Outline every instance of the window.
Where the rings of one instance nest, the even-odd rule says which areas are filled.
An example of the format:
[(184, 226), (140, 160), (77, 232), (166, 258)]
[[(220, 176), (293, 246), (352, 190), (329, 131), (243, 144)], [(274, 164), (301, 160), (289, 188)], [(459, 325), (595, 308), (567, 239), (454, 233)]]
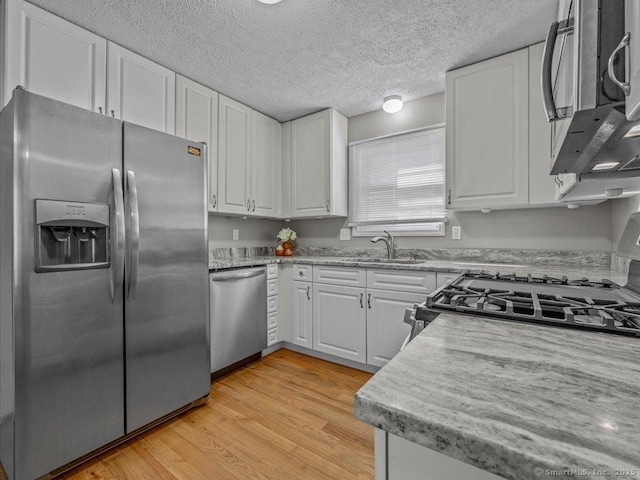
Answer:
[(445, 170), (445, 137), (444, 126), (433, 129), (374, 140), (352, 145), (349, 154), (350, 175), (349, 224), (353, 229), (353, 235), (374, 235), (386, 230), (399, 235), (410, 236), (443, 236), (446, 218), (444, 174)]

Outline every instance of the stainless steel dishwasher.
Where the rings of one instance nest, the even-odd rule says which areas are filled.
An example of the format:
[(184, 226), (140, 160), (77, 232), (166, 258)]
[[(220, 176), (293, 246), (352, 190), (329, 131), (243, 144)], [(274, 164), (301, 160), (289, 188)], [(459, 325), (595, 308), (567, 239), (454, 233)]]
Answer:
[(267, 304), (266, 271), (265, 267), (248, 268), (210, 273), (210, 298), (211, 372), (218, 372), (260, 352), (267, 347)]

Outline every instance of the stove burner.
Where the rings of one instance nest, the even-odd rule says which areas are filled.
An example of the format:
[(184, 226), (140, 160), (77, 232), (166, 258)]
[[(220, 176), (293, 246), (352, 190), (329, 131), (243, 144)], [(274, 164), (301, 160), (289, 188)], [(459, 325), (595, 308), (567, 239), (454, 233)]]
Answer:
[[(475, 274), (466, 273), (429, 295), (424, 305), (417, 307), (416, 319), (431, 321), (440, 312), (451, 311), (482, 315), (513, 320), (522, 320), (530, 322), (592, 329), (602, 331), (640, 336), (640, 296), (624, 289), (610, 281), (594, 282), (585, 279), (569, 280), (565, 277), (557, 278), (547, 276), (537, 277), (512, 274), (506, 275), (483, 272)], [(637, 302), (629, 302), (628, 298), (637, 298)], [(590, 298), (602, 294), (602, 298)], [(617, 293), (624, 291), (624, 295)]]

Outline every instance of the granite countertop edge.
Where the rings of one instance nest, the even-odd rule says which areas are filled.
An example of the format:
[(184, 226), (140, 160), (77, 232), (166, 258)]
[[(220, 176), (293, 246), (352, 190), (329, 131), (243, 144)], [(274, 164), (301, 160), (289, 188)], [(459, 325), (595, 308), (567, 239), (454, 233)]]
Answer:
[[(640, 478), (640, 455), (634, 449), (640, 437), (636, 429), (640, 415), (629, 401), (639, 378), (637, 338), (458, 314), (448, 313), (440, 316), (411, 343), (375, 375), (355, 396), (354, 414), (359, 420), (397, 436), (509, 480), (535, 480), (541, 471), (589, 470), (591, 478), (613, 477), (616, 469), (632, 469), (637, 473), (626, 478)], [(567, 388), (548, 397), (544, 387), (559, 383)], [(531, 373), (520, 381), (513, 378), (524, 370)], [(453, 372), (460, 372), (454, 383), (448, 380)], [(600, 469), (610, 474), (597, 475), (594, 469)], [(583, 478), (564, 473), (564, 478)], [(553, 379), (546, 375), (554, 370)], [(558, 367), (566, 362), (566, 368)]]
[(209, 270), (211, 271), (276, 264), (295, 264), (336, 266), (384, 270), (421, 271), (449, 273), (461, 273), (465, 271), (479, 272), (483, 271), (539, 275), (566, 276), (570, 278), (586, 277), (591, 280), (596, 281), (607, 279), (622, 285), (626, 282), (627, 274), (610, 268), (588, 265), (566, 264), (542, 265), (523, 265), (470, 262), (446, 260), (427, 260), (416, 263), (395, 263), (368, 261), (362, 261), (341, 257), (315, 257), (296, 256), (292, 257), (249, 257), (233, 259), (220, 259), (210, 258), (209, 263)]

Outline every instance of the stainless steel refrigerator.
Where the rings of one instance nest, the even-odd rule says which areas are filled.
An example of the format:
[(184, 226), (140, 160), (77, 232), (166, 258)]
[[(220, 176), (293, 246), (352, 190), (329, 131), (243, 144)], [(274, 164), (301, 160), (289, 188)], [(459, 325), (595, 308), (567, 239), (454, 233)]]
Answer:
[(208, 289), (206, 187), (206, 157), (203, 145), (111, 118), (17, 89), (0, 116), (0, 460), (11, 480), (35, 479), (140, 429), (165, 416), (202, 401), (209, 394)]

